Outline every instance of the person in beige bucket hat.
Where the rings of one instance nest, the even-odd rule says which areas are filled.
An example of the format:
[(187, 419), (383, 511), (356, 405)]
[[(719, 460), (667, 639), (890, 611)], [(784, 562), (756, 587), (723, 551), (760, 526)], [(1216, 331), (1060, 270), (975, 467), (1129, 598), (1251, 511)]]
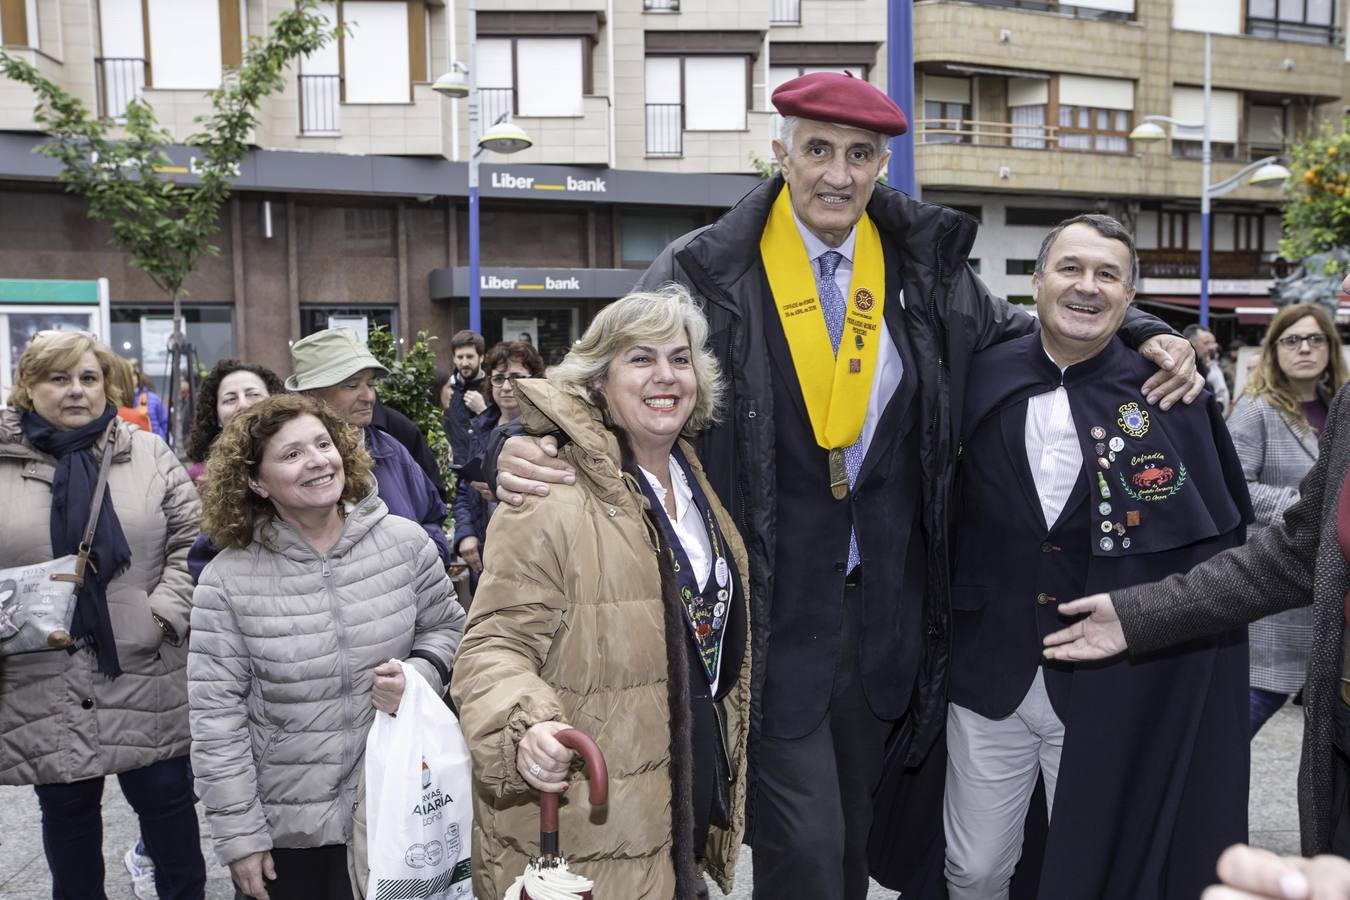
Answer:
[(448, 566), (452, 555), (443, 527), (447, 510), (435, 485), (404, 446), (393, 436), (372, 423), (377, 401), (376, 381), (390, 372), (370, 352), (355, 330), (345, 327), (335, 327), (316, 332), (291, 345), (294, 372), (285, 382), (287, 389), (308, 394), (325, 402), (351, 426), (363, 432), (366, 449), (373, 458), (377, 492), (392, 514), (418, 522), (433, 540), (444, 563)]
[(285, 382), (286, 388), (291, 391), (306, 392), (333, 387), (367, 370), (373, 370), (371, 374), (381, 377), (389, 374), (388, 370), (372, 355), (355, 330), (349, 327), (333, 327), (312, 334), (293, 344), (291, 350), (294, 372)]

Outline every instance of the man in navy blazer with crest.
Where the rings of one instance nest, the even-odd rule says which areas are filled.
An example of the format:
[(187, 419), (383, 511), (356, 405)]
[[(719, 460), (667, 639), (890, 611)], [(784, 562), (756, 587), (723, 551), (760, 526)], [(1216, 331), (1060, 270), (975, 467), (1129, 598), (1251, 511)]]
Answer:
[(1102, 215), (1081, 215), (1061, 224), (1044, 240), (1034, 279), (1040, 330), (977, 354), (969, 380), (957, 485), (953, 587), (953, 661), (949, 689), (945, 875), (952, 900), (1004, 898), (1021, 853), (1023, 822), (1038, 778), (1043, 776), (1050, 816), (1038, 895), (1047, 898), (1195, 898), (1211, 880), (1220, 850), (1246, 837), (1248, 763), (1245, 635), (1240, 631), (1188, 644), (1152, 658), (1073, 666), (1042, 659), (1042, 637), (1064, 626), (1056, 607), (1061, 601), (1182, 571), (1243, 540), (1252, 517), (1243, 473), (1215, 400), (1162, 412), (1141, 402), (1138, 358), (1116, 335), (1138, 280), (1133, 239), (1119, 222)]

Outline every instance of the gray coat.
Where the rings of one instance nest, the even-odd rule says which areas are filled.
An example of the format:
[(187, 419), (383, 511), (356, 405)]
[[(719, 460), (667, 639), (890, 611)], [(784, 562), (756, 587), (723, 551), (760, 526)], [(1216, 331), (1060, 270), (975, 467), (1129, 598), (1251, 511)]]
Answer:
[[(107, 498), (116, 512), (132, 553), (131, 564), (108, 585), (107, 602), (123, 674), (112, 680), (96, 673), (93, 653), (42, 652), (0, 657), (0, 785), (65, 783), (137, 769), (188, 753), (186, 646), (192, 586), (185, 558), (198, 530), (199, 500), (184, 468), (160, 437), (117, 419)], [(18, 410), (0, 410), (0, 568), (52, 560), (49, 520), (55, 460), (34, 448), (21, 433)], [(152, 614), (161, 616), (179, 636), (176, 646), (154, 622)], [(103, 439), (98, 440), (94, 452), (102, 453)]]
[(273, 847), (302, 848), (346, 843), (350, 839), (368, 729), (374, 718), (371, 669), (392, 658), (405, 659), (440, 693), (463, 632), (464, 618), (434, 544), (418, 524), (392, 515), (373, 491), (350, 510), (338, 541), (327, 554), (317, 554), (291, 527), (273, 518), (260, 523), (250, 546), (223, 551), (204, 571), (195, 592), (188, 668), (193, 770), (219, 859), (225, 864)]
[(1345, 629), (1343, 600), (1350, 586), (1350, 569), (1339, 543), (1336, 512), (1350, 462), (1350, 390), (1347, 386), (1335, 396), (1322, 437), (1322, 452), (1300, 488), (1300, 500), (1285, 510), (1283, 522), (1259, 530), (1244, 546), (1221, 553), (1184, 575), (1111, 593), (1132, 655), (1139, 655), (1252, 621), (1266, 615), (1312, 603), (1314, 636), (1304, 691), (1306, 723), (1299, 777), (1299, 797), (1302, 850), (1307, 855), (1328, 852), (1333, 818), (1333, 777), (1336, 761), (1332, 738), (1341, 671), (1342, 636)]
[[(1239, 399), (1228, 422), (1230, 433), (1245, 473), (1256, 522), (1251, 532), (1283, 520), (1284, 511), (1298, 499), (1298, 486), (1318, 457), (1317, 433), (1309, 428), (1305, 432), (1291, 422), (1265, 398), (1248, 394)], [(1295, 693), (1303, 687), (1312, 637), (1312, 611), (1310, 607), (1301, 607), (1261, 619), (1249, 626), (1250, 682), (1252, 687), (1285, 694)]]

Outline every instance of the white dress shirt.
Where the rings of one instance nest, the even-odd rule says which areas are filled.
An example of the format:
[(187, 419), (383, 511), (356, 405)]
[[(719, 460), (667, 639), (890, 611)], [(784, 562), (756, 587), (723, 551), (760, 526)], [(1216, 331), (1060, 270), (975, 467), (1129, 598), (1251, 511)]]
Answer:
[[(701, 515), (693, 501), (693, 493), (682, 468), (672, 454), (669, 460), (672, 489), (674, 495), (676, 514), (672, 519), (665, 507), (667, 492), (655, 475), (639, 467), (659, 501), (662, 513), (667, 517), (693, 570), (700, 591), (706, 590), (712, 571), (712, 550), (706, 526)], [(716, 695), (720, 673), (721, 641), (725, 639), (725, 629), (719, 641), (718, 671), (711, 685), (712, 694)], [(735, 585), (729, 585), (729, 590), (734, 597)]]
[[(903, 361), (887, 328), (883, 322), (880, 334), (876, 368), (872, 382), (865, 419), (859, 439), (864, 460), (881, 417), (900, 384), (904, 374)], [(843, 297), (848, 298), (853, 268), (854, 250), (857, 230), (855, 226), (840, 247), (830, 247), (803, 225), (794, 213), (794, 219), (810, 260), (814, 277), (818, 282), (820, 275), (820, 256), (832, 250), (838, 252), (843, 258), (835, 272), (835, 280)], [(886, 302), (898, 302), (903, 310), (904, 304), (903, 291), (895, 298), (887, 297)]]
[(1062, 384), (1054, 390), (1034, 396), (1028, 400), (1024, 434), (1028, 462), (1048, 530), (1058, 520), (1081, 472), (1083, 458), (1066, 390)]

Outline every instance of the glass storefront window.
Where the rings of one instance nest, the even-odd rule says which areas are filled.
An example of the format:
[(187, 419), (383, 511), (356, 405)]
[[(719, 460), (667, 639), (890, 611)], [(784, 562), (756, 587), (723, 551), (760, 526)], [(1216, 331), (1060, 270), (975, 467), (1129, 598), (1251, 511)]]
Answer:
[(485, 341), (489, 348), (500, 341), (529, 340), (540, 353), (546, 365), (553, 365), (560, 361), (580, 334), (581, 309), (576, 305), (552, 306), (554, 307), (509, 303), (484, 303), (482, 318)]
[(625, 213), (621, 217), (621, 266), (626, 267), (644, 267), (650, 264), (671, 241), (703, 224), (703, 216), (698, 213), (682, 212), (660, 213)]
[(8, 395), (14, 384), (14, 377), (20, 357), (38, 333), (45, 331), (98, 331), (98, 308), (90, 312), (6, 312), (0, 310), (0, 345), (0, 393), (0, 404), (7, 402)]
[[(111, 330), (109, 344), (120, 356), (141, 361), (143, 370), (155, 379), (157, 391), (163, 396), (166, 389), (168, 356), (167, 341), (172, 332), (172, 309), (168, 306), (114, 306), (111, 310)], [(185, 305), (183, 309), (184, 331), (187, 342), (192, 346), (199, 371), (208, 370), (218, 361), (235, 355), (233, 308), (228, 306)]]
[(382, 326), (392, 334), (398, 335), (397, 308), (392, 306), (332, 306), (300, 305), (301, 337), (310, 335), (330, 327), (346, 326), (355, 329), (364, 340), (370, 329), (377, 325)]

